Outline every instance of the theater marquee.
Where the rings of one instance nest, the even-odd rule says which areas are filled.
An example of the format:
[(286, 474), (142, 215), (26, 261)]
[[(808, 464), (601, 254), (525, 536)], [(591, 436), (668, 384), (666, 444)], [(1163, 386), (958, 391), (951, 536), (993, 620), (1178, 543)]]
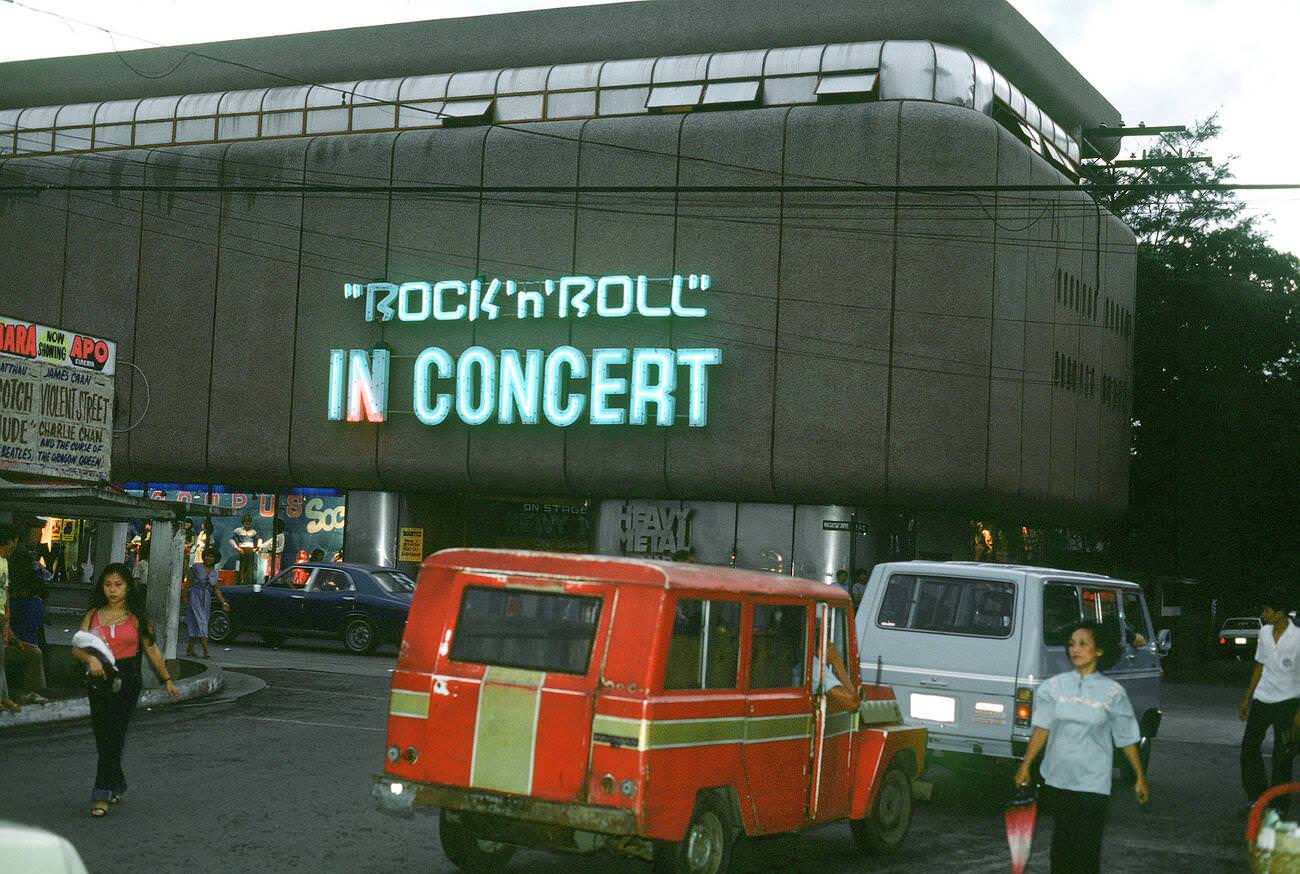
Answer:
[(68, 479), (97, 481), (109, 479), (112, 442), (116, 348), (111, 341), (0, 315), (0, 470)]
[[(421, 423), (435, 427), (453, 416), (470, 426), (491, 423), (568, 427), (584, 421), (593, 425), (672, 426), (682, 419), (690, 428), (707, 425), (709, 370), (723, 360), (720, 348), (602, 347), (586, 350), (571, 346), (493, 349), (474, 344), (454, 356), (441, 346), (427, 346), (414, 359), (411, 410)], [(528, 320), (698, 319), (708, 315), (697, 299), (711, 287), (709, 274), (678, 274), (658, 279), (643, 275), (569, 276), (539, 281), (491, 280), (344, 284), (344, 298), (364, 302), (364, 321), (419, 323), (496, 321), (504, 310), (522, 323)], [(329, 351), (328, 420), (382, 423), (388, 419), (391, 355), (387, 349), (335, 349)]]

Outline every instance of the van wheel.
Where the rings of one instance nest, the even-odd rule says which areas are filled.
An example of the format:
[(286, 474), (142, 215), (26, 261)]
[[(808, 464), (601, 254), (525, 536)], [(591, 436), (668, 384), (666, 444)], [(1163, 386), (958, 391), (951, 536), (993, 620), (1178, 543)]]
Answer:
[(350, 652), (358, 654), (365, 654), (373, 650), (377, 642), (374, 626), (367, 620), (363, 618), (355, 618), (348, 622), (343, 633), (343, 641), (346, 647)]
[(217, 611), (212, 613), (209, 619), (208, 638), (211, 642), (220, 644), (232, 640), (235, 635), (233, 622), (228, 614), (223, 611)]
[(891, 764), (885, 772), (872, 811), (863, 819), (850, 821), (851, 832), (859, 850), (877, 854), (889, 854), (899, 849), (909, 829), (912, 816), (912, 787), (910, 777), (901, 765)]
[(717, 799), (706, 795), (698, 801), (685, 835), (681, 842), (662, 842), (655, 845), (654, 864), (656, 874), (726, 874), (730, 870), (734, 843), (734, 834), (725, 811)]
[(514, 847), (493, 841), (479, 839), (468, 829), (462, 819), (449, 817), (444, 810), (439, 816), (439, 837), (444, 854), (455, 866), (468, 874), (495, 874), (505, 868), (514, 852)]

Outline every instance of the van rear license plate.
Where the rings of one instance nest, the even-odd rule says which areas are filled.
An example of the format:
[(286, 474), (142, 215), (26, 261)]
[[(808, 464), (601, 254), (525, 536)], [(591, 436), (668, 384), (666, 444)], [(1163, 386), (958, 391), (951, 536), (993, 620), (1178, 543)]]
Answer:
[(1247, 642), (1247, 638), (1243, 637), (1235, 637), (1234, 640), (1234, 644), (1239, 645), (1245, 645)]
[(909, 703), (909, 710), (911, 718), (925, 721), (947, 723), (955, 723), (956, 709), (956, 701), (953, 697), (915, 693), (911, 693)]

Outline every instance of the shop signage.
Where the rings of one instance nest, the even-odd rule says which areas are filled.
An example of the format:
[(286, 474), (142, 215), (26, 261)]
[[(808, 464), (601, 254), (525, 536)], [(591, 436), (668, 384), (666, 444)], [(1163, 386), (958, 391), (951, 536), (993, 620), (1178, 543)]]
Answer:
[(111, 459), (116, 345), (110, 341), (0, 315), (0, 470), (79, 480), (108, 480)]
[[(720, 348), (605, 347), (586, 350), (565, 344), (554, 348), (492, 349), (475, 344), (454, 356), (441, 346), (428, 346), (414, 357), (411, 408), (419, 422), (434, 427), (453, 417), (471, 426), (492, 423), (534, 425), (544, 421), (558, 428), (585, 422), (594, 425), (672, 426), (684, 418), (689, 428), (707, 425), (710, 368), (722, 363)], [(510, 310), (518, 321), (545, 319), (577, 320), (705, 318), (708, 310), (698, 300), (712, 283), (709, 274), (681, 274), (655, 279), (644, 275), (572, 276), (536, 281), (477, 279), (469, 281), (346, 283), (344, 299), (364, 302), (364, 321), (427, 323), (493, 321)], [(329, 353), (328, 420), (378, 423), (388, 420), (391, 355), (387, 349), (330, 349)]]
[(691, 548), (691, 517), (694, 509), (668, 504), (627, 502), (618, 511), (618, 546), (623, 555), (644, 554), (661, 557), (670, 557), (677, 552)]
[[(822, 525), (822, 529), (828, 531), (844, 531), (846, 532), (850, 530), (850, 522), (846, 520), (823, 520)], [(852, 527), (855, 533), (863, 535), (868, 534), (868, 528), (866, 522), (854, 522)]]
[(402, 562), (421, 562), (424, 556), (423, 551), (424, 529), (419, 527), (401, 527), (399, 531), (399, 555), (398, 560)]

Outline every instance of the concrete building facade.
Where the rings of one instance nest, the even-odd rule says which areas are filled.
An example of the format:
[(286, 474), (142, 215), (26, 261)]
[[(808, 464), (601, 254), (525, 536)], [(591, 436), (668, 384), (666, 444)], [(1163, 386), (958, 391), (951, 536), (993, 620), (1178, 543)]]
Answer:
[[(464, 540), (467, 495), (589, 501), (596, 549), (628, 549), (624, 521), (647, 508), (694, 508), (694, 538), (717, 543), (704, 558), (817, 576), (905, 552), (962, 557), (969, 527), (1093, 526), (1115, 520), (1126, 509), (1135, 255), (1133, 234), (1077, 186), (1080, 160), (1118, 147), (1084, 133), (1120, 116), (1007, 4), (828, 3), (814, 22), (775, 4), (659, 2), (408, 25), (199, 47), (202, 79), (94, 83), (94, 59), (41, 62), (61, 74), (0, 106), (0, 267), (5, 314), (114, 338), (122, 361), (113, 466), (116, 480), (334, 487), (377, 495), (393, 530), (349, 531), (350, 552), (383, 559), (400, 523), (424, 525), (430, 546)], [(388, 38), (390, 59), (321, 63), (344, 33), (357, 45)], [(501, 52), (451, 48), (418, 64), (415, 39), (450, 46), (472, 33)], [(743, 518), (765, 531), (789, 529), (782, 547), (741, 549)], [(290, 86), (212, 60), (235, 54), (268, 74), (302, 58)], [(29, 80), (31, 63), (0, 67), (0, 80)]]

